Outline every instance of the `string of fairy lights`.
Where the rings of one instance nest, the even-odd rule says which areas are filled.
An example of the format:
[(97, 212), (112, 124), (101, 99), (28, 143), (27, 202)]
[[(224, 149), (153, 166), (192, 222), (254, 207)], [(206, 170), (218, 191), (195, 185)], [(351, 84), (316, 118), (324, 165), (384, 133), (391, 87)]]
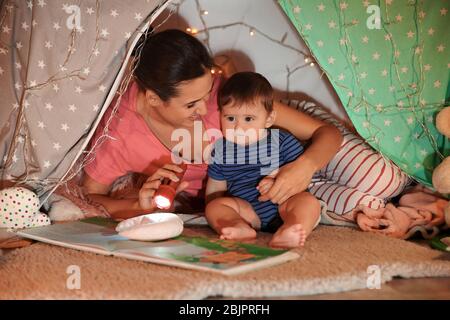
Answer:
[[(314, 58), (311, 54), (299, 49), (284, 42), (288, 33), (285, 33), (279, 40), (264, 32), (255, 26), (241, 21), (221, 25), (207, 26), (205, 18), (210, 12), (202, 7), (199, 0), (194, 0), (201, 24), (201, 28), (189, 27), (185, 31), (195, 36), (204, 36), (202, 40), (209, 52), (213, 55), (213, 51), (210, 45), (211, 32), (218, 30), (225, 30), (229, 28), (247, 28), (249, 36), (253, 37), (258, 35), (266, 39), (270, 42), (293, 51), (303, 57), (304, 63), (292, 68), (286, 66), (287, 87), (285, 92), (289, 92), (290, 78), (299, 70), (308, 66), (313, 67), (316, 65)], [(58, 71), (52, 75), (45, 81), (27, 86), (22, 90), (20, 97), (18, 112), (14, 135), (8, 151), (4, 169), (8, 168), (12, 163), (12, 159), (16, 148), (17, 138), (21, 131), (24, 123), (23, 118), (24, 107), (24, 102), (28, 93), (34, 90), (42, 89), (48, 86), (54, 85), (59, 81), (74, 77), (85, 79), (83, 71), (89, 64), (101, 39), (99, 23), (100, 1), (96, 0), (96, 15), (95, 40), (91, 48), (88, 53), (85, 65), (73, 70), (68, 70), (67, 66), (71, 61), (74, 50), (68, 50), (65, 58)], [(51, 179), (40, 180), (41, 184), (63, 183), (70, 180), (78, 174), (84, 166), (93, 160), (92, 151), (105, 140), (109, 138), (108, 133), (108, 128), (112, 118), (111, 116), (106, 122), (103, 133), (90, 150), (84, 151), (77, 169), (72, 170), (71, 174), (67, 175), (64, 179), (51, 181)], [(120, 103), (120, 99), (125, 92), (128, 85), (132, 78), (133, 68), (125, 76), (117, 91), (118, 98), (113, 108), (112, 114), (114, 114)], [(31, 164), (25, 160), (26, 173), (22, 178), (16, 177), (16, 183), (23, 183), (32, 180), (31, 176), (40, 170), (37, 164)], [(161, 25), (175, 13), (178, 13), (180, 7), (186, 0), (172, 3), (168, 17), (161, 24)], [(70, 41), (68, 48), (76, 48), (78, 31), (74, 28), (71, 32)], [(142, 48), (138, 47), (132, 61), (131, 65), (135, 66)], [(219, 69), (215, 69), (211, 72), (223, 72)], [(5, 21), (5, 16), (2, 16), (1, 22)], [(158, 31), (158, 25), (152, 29)], [(26, 142), (29, 142), (28, 135), (26, 135)], [(150, 34), (145, 32), (144, 37)], [(4, 175), (7, 170), (2, 170)], [(26, 78), (24, 84), (28, 83)]]
[[(414, 48), (414, 55), (418, 55), (418, 73), (413, 58), (412, 67), (416, 79), (414, 87), (409, 87), (401, 80), (400, 73), (400, 65), (398, 57), (398, 45), (393, 35), (387, 28), (396, 23), (390, 16), (388, 6), (384, 6), (385, 10), (384, 15), (386, 22), (382, 24), (386, 39), (390, 42), (394, 73), (396, 82), (400, 84), (400, 92), (396, 92), (407, 99), (409, 105), (405, 106), (402, 101), (395, 104), (384, 106), (382, 108), (369, 102), (365, 97), (361, 80), (362, 80), (360, 66), (356, 59), (355, 52), (349, 32), (349, 27), (359, 23), (353, 20), (351, 24), (343, 23), (346, 21), (345, 10), (338, 10), (340, 23), (340, 32), (343, 36), (341, 42), (346, 60), (352, 72), (352, 76), (356, 83), (355, 87), (359, 89), (359, 94), (355, 94), (349, 87), (333, 78), (331, 74), (324, 69), (323, 71), (334, 85), (341, 88), (347, 92), (349, 99), (347, 104), (347, 108), (351, 108), (354, 112), (359, 113), (361, 109), (365, 109), (365, 121), (371, 125), (364, 128), (369, 132), (369, 136), (364, 139), (371, 144), (376, 145), (382, 156), (385, 157), (381, 151), (380, 144), (383, 134), (383, 130), (376, 126), (371, 117), (373, 109), (379, 113), (386, 113), (394, 111), (408, 110), (412, 112), (417, 122), (428, 139), (435, 153), (443, 160), (444, 157), (439, 149), (435, 138), (428, 126), (425, 114), (426, 110), (443, 104), (440, 102), (425, 102), (421, 97), (425, 80), (424, 68), (422, 60), (423, 44), (421, 45), (418, 38)], [(417, 35), (422, 34), (421, 25), (418, 21), (421, 17), (417, 13), (422, 11), (419, 1), (413, 1), (409, 3), (414, 6), (415, 18), (414, 22), (416, 27), (415, 34)], [(302, 37), (308, 43), (309, 39), (303, 27), (303, 21), (300, 21), (299, 15), (293, 15), (297, 29)], [(289, 0), (290, 7), (292, 8), (296, 5), (290, 0)], [(339, 9), (339, 3), (335, 0), (335, 7)], [(418, 111), (416, 106), (420, 106)], [(434, 168), (426, 168), (431, 170)], [(380, 7), (380, 0), (378, 4)]]
[[(51, 75), (44, 81), (38, 83), (35, 81), (28, 81), (27, 72), (22, 84), (16, 84), (16, 89), (23, 88), (19, 96), (17, 110), (18, 113), (15, 121), (14, 130), (2, 170), (2, 180), (5, 180), (5, 176), (8, 168), (12, 165), (20, 134), (24, 137), (23, 149), (25, 173), (18, 177), (8, 177), (10, 181), (15, 179), (15, 183), (20, 184), (32, 181), (38, 182), (42, 185), (48, 185), (56, 182), (60, 179), (43, 179), (33, 178), (32, 175), (40, 171), (39, 165), (35, 163), (33, 157), (27, 157), (31, 152), (32, 143), (24, 117), (24, 110), (27, 106), (26, 99), (32, 91), (40, 90), (51, 85), (55, 87), (59, 81), (76, 77), (83, 80), (86, 79), (84, 72), (91, 61), (100, 38), (99, 25), (99, 1), (96, 1), (97, 17), (96, 15), (95, 41), (91, 50), (88, 55), (84, 65), (74, 70), (68, 70), (67, 67), (73, 55), (79, 30), (75, 28), (71, 30), (69, 44), (67, 52), (62, 64), (59, 67), (58, 71)], [(7, 14), (12, 15), (13, 4), (5, 4), (4, 14), (0, 22), (0, 28), (6, 28), (6, 22)], [(2, 42), (2, 46), (8, 50), (14, 49), (10, 45)], [(29, 65), (31, 57), (30, 50), (26, 60), (26, 65)]]
[[(176, 7), (170, 7), (168, 16), (161, 22), (152, 29), (148, 29), (142, 32), (137, 30), (136, 37), (144, 37), (144, 41), (140, 41), (134, 49), (135, 51), (134, 55), (130, 57), (130, 60), (128, 64), (129, 68), (122, 79), (116, 92), (116, 99), (109, 117), (106, 121), (101, 135), (93, 142), (89, 149), (83, 150), (79, 163), (64, 178), (60, 179), (55, 187), (55, 189), (60, 185), (66, 184), (81, 173), (83, 168), (95, 159), (95, 153), (97, 149), (106, 139), (110, 139), (111, 137), (108, 133), (110, 125), (120, 105), (121, 100), (134, 76), (134, 72), (137, 67), (141, 54), (143, 48), (145, 43), (145, 39), (149, 36), (169, 19), (174, 14)], [(154, 12), (158, 11), (162, 3), (153, 11)], [(71, 193), (72, 190), (66, 188), (67, 193)], [(77, 193), (76, 196), (83, 196), (82, 193)], [(149, 20), (150, 16), (146, 19)]]
[[(209, 26), (207, 24), (205, 18), (210, 12), (202, 7), (199, 0), (195, 0), (196, 10), (201, 24), (201, 28), (190, 26), (185, 29), (186, 32), (197, 37), (199, 36), (203, 36), (202, 41), (211, 55), (215, 55), (210, 45), (211, 31), (223, 31), (230, 28), (240, 27), (241, 28), (247, 28), (249, 37), (253, 37), (258, 35), (266, 39), (273, 44), (286, 48), (295, 52), (299, 55), (303, 57), (303, 63), (300, 64), (291, 68), (287, 65), (285, 66), (286, 70), (286, 92), (290, 92), (290, 79), (297, 71), (306, 67), (314, 67), (316, 64), (314, 57), (309, 53), (294, 46), (285, 43), (288, 32), (284, 33), (280, 40), (261, 30), (255, 26), (242, 21), (233, 22), (225, 24)], [(181, 5), (186, 1), (192, 1), (190, 0), (181, 0), (177, 3), (173, 5), (177, 8), (174, 10), (178, 13)], [(221, 73), (223, 71), (219, 70), (214, 70), (211, 72), (217, 72)]]
[[(98, 45), (102, 38), (100, 30), (100, 1), (96, 0), (95, 7), (95, 38), (91, 47), (87, 53), (87, 57), (83, 65), (72, 69), (67, 68), (72, 63), (73, 54), (76, 50), (78, 36), (80, 31), (75, 26), (70, 32), (68, 44), (68, 49), (63, 61), (56, 72), (52, 74), (45, 80), (38, 83), (35, 81), (29, 82), (26, 76), (22, 84), (16, 85), (16, 89), (23, 89), (19, 95), (17, 106), (13, 111), (18, 113), (15, 117), (14, 129), (8, 149), (1, 168), (1, 180), (13, 182), (17, 185), (30, 184), (35, 184), (35, 189), (45, 191), (63, 184), (77, 176), (81, 171), (89, 162), (94, 160), (95, 149), (104, 141), (109, 138), (108, 131), (109, 126), (120, 104), (121, 99), (133, 77), (134, 66), (139, 58), (140, 52), (143, 44), (138, 45), (135, 56), (131, 57), (130, 70), (126, 72), (116, 92), (117, 99), (112, 109), (112, 116), (107, 119), (102, 133), (89, 150), (83, 150), (78, 163), (75, 167), (62, 178), (45, 178), (34, 176), (34, 174), (41, 172), (41, 168), (32, 155), (32, 142), (24, 115), (24, 111), (27, 107), (27, 99), (28, 95), (35, 91), (51, 86), (59, 88), (57, 83), (63, 80), (75, 78), (82, 80), (86, 80), (86, 70), (89, 66), (98, 49)], [(23, 153), (24, 173), (12, 176), (7, 170), (13, 165), (19, 139), (23, 139)], [(4, 13), (0, 19), (0, 29), (6, 28), (6, 19), (9, 13), (11, 16), (14, 6), (10, 3), (5, 3), (5, 8)], [(11, 45), (7, 44), (2, 41), (1, 48), (6, 52), (13, 49)], [(138, 31), (137, 36), (149, 36), (148, 31), (142, 33)], [(26, 65), (29, 65), (31, 56), (29, 54), (26, 58)], [(162, 3), (154, 10), (156, 11), (164, 4)]]
[[(366, 120), (373, 126), (367, 128), (369, 135), (366, 141), (379, 146), (383, 130), (374, 126), (370, 111), (387, 112), (398, 110), (409, 110), (413, 112), (415, 119), (424, 132), (437, 155), (443, 158), (436, 141), (428, 126), (425, 115), (427, 109), (441, 104), (440, 102), (430, 103), (423, 100), (422, 95), (425, 76), (422, 58), (423, 47), (418, 38), (415, 48), (418, 66), (413, 62), (412, 68), (417, 79), (415, 88), (408, 87), (401, 81), (399, 61), (397, 56), (398, 46), (394, 38), (388, 29), (392, 21), (387, 5), (384, 14), (386, 22), (382, 24), (384, 30), (389, 39), (392, 49), (392, 58), (395, 78), (400, 85), (400, 91), (408, 102), (407, 106), (395, 104), (385, 106), (380, 110), (366, 99), (362, 88), (359, 65), (354, 57), (354, 50), (348, 31), (348, 25), (340, 22), (341, 33), (344, 37), (343, 49), (360, 93), (356, 95), (352, 90), (334, 78), (321, 67), (322, 76), (324, 74), (337, 86), (349, 92), (348, 106), (356, 112), (364, 108)], [(84, 65), (73, 70), (68, 70), (74, 50), (68, 50), (65, 58), (58, 71), (49, 76), (47, 80), (39, 83), (31, 83), (25, 78), (23, 84), (23, 89), (20, 93), (14, 132), (2, 169), (2, 179), (5, 179), (6, 169), (11, 166), (19, 136), (26, 128), (24, 117), (24, 112), (27, 96), (30, 92), (54, 85), (59, 81), (73, 77), (81, 79), (86, 79), (84, 71), (91, 61), (101, 37), (99, 23), (100, 1), (96, 0), (96, 15), (95, 40), (87, 55)], [(293, 51), (303, 58), (303, 63), (291, 68), (286, 66), (287, 87), (285, 92), (289, 92), (290, 79), (298, 70), (308, 67), (315, 67), (317, 60), (313, 53), (306, 52), (298, 48), (285, 43), (287, 32), (279, 39), (264, 32), (255, 26), (242, 21), (232, 22), (227, 24), (208, 26), (205, 19), (210, 12), (201, 5), (199, 0), (194, 0), (200, 21), (201, 27), (189, 26), (185, 31), (195, 36), (200, 37), (210, 53), (214, 54), (210, 45), (211, 31), (223, 31), (229, 28), (247, 28), (249, 37), (260, 36), (272, 43)], [(111, 116), (107, 121), (102, 135), (91, 149), (84, 151), (79, 165), (63, 179), (35, 179), (31, 177), (34, 173), (41, 171), (38, 165), (29, 159), (25, 159), (25, 175), (18, 177), (14, 177), (15, 183), (20, 184), (35, 180), (42, 185), (62, 184), (74, 178), (88, 162), (93, 160), (92, 151), (108, 137), (108, 127), (113, 118)], [(125, 92), (133, 76), (133, 67), (125, 75), (117, 91), (118, 98), (113, 108), (112, 114), (115, 114), (120, 103), (120, 99)], [(422, 34), (421, 25), (418, 21), (420, 17), (417, 13), (420, 9), (420, 1), (414, 1), (415, 15), (416, 35)], [(168, 17), (159, 25), (161, 25), (174, 14), (178, 13), (181, 5), (186, 1), (193, 0), (182, 0), (171, 4)], [(298, 16), (294, 15), (296, 25), (302, 38), (308, 43), (308, 37)], [(70, 37), (69, 48), (76, 48), (78, 31), (73, 29)], [(31, 137), (25, 133), (24, 155), (29, 154), (31, 146)], [(135, 66), (140, 56), (143, 41), (141, 41), (132, 60), (131, 66)], [(0, 20), (0, 29), (4, 26), (9, 11), (4, 9), (4, 13)], [(345, 11), (339, 10), (339, 21), (346, 21)], [(149, 36), (151, 32), (144, 32), (143, 37)], [(2, 47), (8, 48), (7, 44), (1, 43)], [(159, 26), (155, 26), (152, 30), (158, 30)], [(212, 72), (223, 72), (219, 69)]]

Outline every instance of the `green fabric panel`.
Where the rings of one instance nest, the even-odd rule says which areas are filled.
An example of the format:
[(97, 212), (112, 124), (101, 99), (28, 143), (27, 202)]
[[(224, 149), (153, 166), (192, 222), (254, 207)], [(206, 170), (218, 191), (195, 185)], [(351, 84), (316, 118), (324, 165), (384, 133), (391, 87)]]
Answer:
[[(450, 40), (449, 32), (450, 26), (449, 0), (426, 1), (390, 0), (383, 1), (288, 0), (278, 0), (281, 6), (310, 49), (315, 59), (329, 79), (359, 134), (373, 147), (401, 167), (404, 171), (423, 184), (430, 186), (432, 171), (450, 151), (450, 141), (438, 133), (435, 127), (436, 115), (449, 101)], [(374, 14), (366, 11), (372, 4), (379, 8), (380, 28), (369, 28), (368, 20)]]

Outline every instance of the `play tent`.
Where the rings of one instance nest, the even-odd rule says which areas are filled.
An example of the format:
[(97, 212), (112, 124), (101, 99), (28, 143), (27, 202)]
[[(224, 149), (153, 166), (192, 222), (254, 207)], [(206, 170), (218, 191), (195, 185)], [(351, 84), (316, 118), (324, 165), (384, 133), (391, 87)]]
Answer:
[(267, 76), (276, 89), (280, 98), (294, 98), (302, 91), (343, 118), (349, 118), (361, 136), (418, 181), (430, 186), (432, 170), (450, 151), (449, 143), (434, 128), (434, 115), (447, 103), (449, 78), (448, 1), (403, 1), (270, 0), (186, 1), (142, 0), (125, 1), (111, 0), (83, 0), (71, 3), (54, 0), (21, 1), (17, 0), (2, 0), (0, 4), (0, 179), (30, 186), (43, 198), (60, 184), (77, 174), (91, 155), (87, 156), (86, 147), (97, 125), (116, 94), (123, 92), (129, 80), (132, 54), (138, 52), (138, 41), (151, 26), (157, 30), (175, 26), (197, 35), (213, 54), (231, 57), (236, 70), (255, 70)]

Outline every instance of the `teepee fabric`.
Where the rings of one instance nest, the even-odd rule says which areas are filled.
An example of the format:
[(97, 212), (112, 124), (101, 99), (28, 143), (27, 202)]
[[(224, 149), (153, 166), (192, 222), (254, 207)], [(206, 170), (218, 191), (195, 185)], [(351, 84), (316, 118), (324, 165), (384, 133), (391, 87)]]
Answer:
[(148, 24), (167, 2), (160, 0), (136, 0), (132, 1), (110, 0), (82, 0), (74, 2), (64, 2), (56, 0), (6, 0), (1, 2), (0, 19), (0, 168), (1, 180), (7, 180), (28, 185), (41, 195), (53, 187), (64, 175), (85, 147), (91, 134), (117, 88), (134, 44)]
[(359, 134), (376, 149), (399, 165), (404, 171), (423, 184), (431, 186), (431, 173), (444, 157), (450, 155), (450, 142), (437, 132), (435, 126), (435, 115), (448, 103), (450, 59), (449, 60), (450, 38), (448, 34), (450, 25), (450, 0), (431, 1), (415, 0), (356, 1), (342, 0), (279, 0), (281, 6), (307, 44), (315, 58), (331, 82)]

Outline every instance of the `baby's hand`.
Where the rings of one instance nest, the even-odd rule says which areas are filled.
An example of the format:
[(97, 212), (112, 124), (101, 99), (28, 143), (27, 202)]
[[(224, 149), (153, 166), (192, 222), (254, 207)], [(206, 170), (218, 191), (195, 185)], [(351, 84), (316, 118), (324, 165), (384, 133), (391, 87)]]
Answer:
[(260, 181), (260, 182), (257, 187), (257, 189), (260, 193), (262, 195), (269, 191), (272, 186), (273, 185), (275, 180), (273, 177), (267, 176)]

